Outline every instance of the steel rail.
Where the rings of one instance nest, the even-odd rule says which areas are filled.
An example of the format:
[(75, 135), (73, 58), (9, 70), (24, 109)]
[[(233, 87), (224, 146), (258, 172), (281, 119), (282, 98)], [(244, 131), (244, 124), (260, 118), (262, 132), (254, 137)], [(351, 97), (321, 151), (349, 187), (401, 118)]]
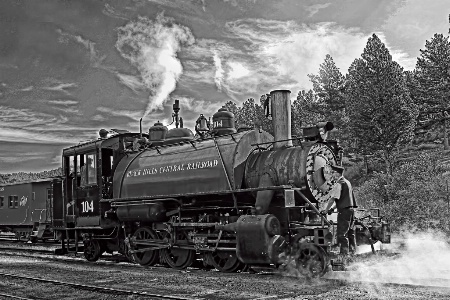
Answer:
[(0, 296), (14, 299), (27, 300), (36, 300), (32, 298), (27, 298), (19, 296), (12, 295), (8, 294), (0, 293)]
[(21, 279), (23, 279), (40, 282), (73, 287), (86, 290), (92, 290), (101, 292), (122, 294), (135, 295), (150, 297), (161, 299), (184, 300), (193, 300), (197, 298), (191, 298), (185, 297), (156, 294), (144, 292), (133, 291), (129, 290), (119, 289), (82, 284), (66, 282), (57, 280), (44, 279), (40, 278), (19, 275), (7, 273), (0, 273), (0, 276)]

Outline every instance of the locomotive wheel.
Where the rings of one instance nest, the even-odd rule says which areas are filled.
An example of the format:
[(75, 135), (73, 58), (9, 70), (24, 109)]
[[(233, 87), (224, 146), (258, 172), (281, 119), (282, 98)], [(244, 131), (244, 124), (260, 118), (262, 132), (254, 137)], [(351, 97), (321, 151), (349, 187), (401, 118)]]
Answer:
[(297, 252), (295, 260), (297, 269), (304, 275), (308, 277), (317, 277), (322, 276), (326, 273), (328, 264), (327, 256), (324, 250), (312, 244), (308, 243), (302, 243), (299, 247)]
[(238, 259), (235, 253), (229, 252), (217, 251), (219, 252), (208, 253), (208, 262), (215, 268), (221, 272), (229, 273), (238, 271), (245, 268), (245, 265), (241, 262)]
[(84, 241), (84, 257), (89, 261), (94, 262), (98, 260), (102, 253), (101, 245), (100, 244), (98, 240), (89, 239), (89, 240)]
[[(161, 250), (161, 258), (162, 262), (166, 264), (175, 269), (184, 269), (190, 266), (193, 262), (195, 258), (195, 251), (190, 249), (174, 248), (170, 248)], [(187, 244), (187, 237), (184, 232), (181, 232), (176, 235), (178, 241), (186, 242), (181, 244)], [(166, 233), (164, 238), (170, 238), (170, 234)]]
[[(159, 250), (149, 250), (149, 251), (134, 253), (133, 256), (133, 260), (137, 263), (143, 266), (151, 266), (157, 263), (159, 259)], [(135, 237), (136, 241), (154, 239), (159, 239), (157, 234), (149, 227), (142, 227), (137, 229), (133, 236)], [(140, 246), (138, 245), (132, 250), (139, 250), (137, 249), (148, 247), (144, 245)]]

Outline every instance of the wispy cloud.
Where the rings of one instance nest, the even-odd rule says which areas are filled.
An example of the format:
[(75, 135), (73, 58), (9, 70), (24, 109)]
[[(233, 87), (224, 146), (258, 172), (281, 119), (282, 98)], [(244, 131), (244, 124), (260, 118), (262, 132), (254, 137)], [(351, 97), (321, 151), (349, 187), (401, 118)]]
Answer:
[(326, 8), (332, 4), (333, 3), (326, 3), (324, 4), (316, 4), (309, 6), (308, 5), (305, 9), (308, 13), (308, 17), (312, 17), (313, 16), (322, 9)]
[[(79, 141), (80, 137), (89, 136), (92, 129), (78, 124), (71, 125), (68, 118), (60, 114), (52, 114), (35, 111), (31, 109), (19, 109), (6, 106), (0, 106), (0, 141), (31, 143), (56, 143), (60, 144), (63, 141), (69, 143), (75, 143)], [(74, 137), (76, 135), (79, 137)]]
[(214, 51), (214, 55), (213, 57), (215, 69), (215, 73), (214, 80), (219, 91), (223, 90), (222, 89), (222, 84), (224, 73), (223, 67), (222, 66), (222, 62), (219, 55), (217, 51)]
[(92, 119), (92, 120), (101, 122), (106, 120), (107, 119), (103, 116), (99, 114), (97, 114), (93, 116)]
[(119, 78), (120, 82), (135, 92), (137, 92), (145, 88), (145, 86), (139, 77), (127, 74), (116, 72), (116, 76)]
[(5, 63), (0, 63), (0, 68), (11, 69), (18, 69), (18, 66), (16, 65)]
[(34, 88), (34, 86), (28, 86), (28, 87), (17, 90), (20, 91), (25, 92), (32, 91)]
[[(228, 22), (225, 27), (230, 41), (227, 47), (221, 47), (217, 52), (220, 57), (224, 74), (219, 86), (232, 98), (236, 95), (245, 93), (250, 94), (264, 93), (268, 89), (275, 87), (297, 90), (312, 87), (307, 74), (318, 72), (319, 65), (323, 62), (326, 54), (330, 54), (344, 74), (353, 60), (360, 56), (369, 36), (363, 33), (357, 28), (345, 28), (332, 23), (321, 23), (313, 25), (299, 24), (293, 21), (281, 21), (261, 19), (242, 19)], [(235, 45), (239, 45), (239, 50)]]
[(108, 16), (115, 18), (126, 20), (128, 20), (128, 18), (122, 14), (116, 11), (113, 7), (113, 6), (107, 3), (105, 3), (104, 8), (102, 11), (102, 13)]
[(142, 110), (133, 110), (135, 111), (129, 110), (120, 110), (120, 111), (116, 109), (107, 107), (99, 107), (98, 106), (97, 111), (108, 114), (110, 116), (122, 117), (126, 117), (130, 118), (134, 120), (139, 120), (142, 116)]
[(82, 45), (89, 51), (90, 59), (92, 66), (96, 67), (100, 67), (102, 62), (107, 57), (105, 56), (100, 56), (96, 49), (95, 48), (96, 43), (87, 39), (80, 35), (69, 33), (64, 31), (60, 29), (57, 29), (57, 31), (60, 35), (60, 37), (59, 41), (62, 43), (66, 43), (70, 40), (74, 41)]
[(64, 105), (62, 106), (76, 105), (80, 102), (79, 101), (73, 100), (49, 100), (48, 103), (55, 105)]
[(71, 94), (67, 89), (74, 88), (78, 86), (78, 84), (76, 83), (60, 83), (53, 86), (43, 87), (42, 88), (43, 90), (56, 91), (62, 92), (68, 95), (72, 95)]

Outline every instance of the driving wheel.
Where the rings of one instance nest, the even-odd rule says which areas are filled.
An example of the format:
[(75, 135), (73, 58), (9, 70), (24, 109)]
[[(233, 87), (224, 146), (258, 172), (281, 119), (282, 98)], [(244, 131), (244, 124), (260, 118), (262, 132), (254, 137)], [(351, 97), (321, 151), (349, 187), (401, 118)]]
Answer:
[(327, 255), (323, 249), (313, 244), (309, 243), (301, 243), (297, 252), (295, 262), (296, 262), (296, 266), (300, 273), (308, 277), (317, 277), (322, 276), (326, 273), (328, 264), (327, 259)]
[[(140, 241), (152, 240), (159, 239), (157, 233), (152, 230), (151, 228), (147, 227), (142, 227), (137, 229), (133, 236), (135, 239), (135, 245), (132, 250), (137, 250), (150, 247), (147, 245), (139, 245)], [(149, 266), (153, 265), (157, 263), (159, 259), (159, 250), (149, 250), (144, 252), (139, 252), (133, 253), (133, 260), (137, 263), (143, 266)]]
[[(195, 258), (195, 251), (191, 249), (186, 249), (182, 247), (188, 247), (188, 241), (187, 237), (185, 233), (181, 231), (181, 232), (176, 233), (176, 243), (175, 247), (171, 247), (166, 249), (161, 250), (161, 256), (162, 262), (166, 264), (175, 269), (184, 269), (190, 266), (193, 262)], [(166, 239), (170, 240), (171, 234), (166, 232), (163, 237), (165, 241)]]
[(221, 272), (229, 273), (244, 269), (246, 265), (239, 261), (236, 255), (236, 253), (232, 252), (216, 251), (218, 252), (212, 252), (207, 254), (208, 256), (208, 262), (215, 268)]
[(84, 255), (87, 260), (93, 262), (98, 260), (101, 255), (103, 251), (102, 252), (101, 246), (98, 240), (90, 239), (84, 241)]

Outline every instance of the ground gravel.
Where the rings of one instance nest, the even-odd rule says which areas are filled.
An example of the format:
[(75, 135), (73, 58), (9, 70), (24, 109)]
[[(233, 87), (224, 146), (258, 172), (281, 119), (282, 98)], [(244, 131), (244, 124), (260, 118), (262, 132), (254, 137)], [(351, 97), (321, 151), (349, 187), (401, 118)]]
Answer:
[[(331, 273), (325, 278), (311, 280), (294, 274), (285, 274), (263, 271), (256, 273), (221, 273), (214, 270), (209, 271), (192, 269), (181, 271), (163, 267), (144, 267), (114, 260), (101, 260), (95, 263), (89, 263), (80, 257), (60, 257), (56, 258), (32, 253), (30, 257), (0, 253), (0, 272), (16, 274), (48, 279), (55, 279), (68, 282), (139, 291), (145, 291), (149, 293), (181, 296), (199, 299), (326, 299), (334, 300), (351, 299), (363, 300), (368, 299), (450, 299), (450, 289), (442, 289), (437, 287), (391, 286), (387, 285), (381, 281), (362, 282), (356, 277), (361, 271), (361, 266), (356, 265), (355, 269), (342, 273)], [(32, 283), (16, 279), (7, 279), (2, 277), (0, 281), (0, 291), (7, 293), (44, 299), (150, 299), (142, 296), (129, 296), (104, 294), (53, 285)], [(368, 266), (376, 268), (378, 261), (372, 261)], [(389, 258), (383, 258), (380, 263), (389, 264)], [(350, 279), (350, 281), (332, 280), (333, 279)]]

